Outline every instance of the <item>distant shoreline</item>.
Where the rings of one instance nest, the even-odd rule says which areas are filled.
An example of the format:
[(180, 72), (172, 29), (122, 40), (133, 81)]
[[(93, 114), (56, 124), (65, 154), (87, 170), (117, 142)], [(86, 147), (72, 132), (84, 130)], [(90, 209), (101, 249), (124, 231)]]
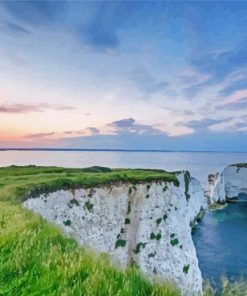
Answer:
[(151, 153), (149, 152), (162, 153), (172, 153), (176, 152), (185, 153), (247, 153), (247, 151), (203, 151), (183, 150), (177, 150), (147, 149), (118, 149), (90, 149), (70, 148), (0, 148), (0, 152), (5, 151), (39, 151), (60, 152), (64, 152), (68, 151), (77, 152), (144, 152)]

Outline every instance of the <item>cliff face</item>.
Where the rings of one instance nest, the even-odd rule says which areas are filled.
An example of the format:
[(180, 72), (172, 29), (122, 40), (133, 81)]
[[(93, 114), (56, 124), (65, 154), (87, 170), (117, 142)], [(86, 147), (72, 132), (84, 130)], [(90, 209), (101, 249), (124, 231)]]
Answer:
[(209, 202), (210, 204), (217, 203), (225, 203), (226, 201), (225, 186), (224, 179), (224, 175), (222, 172), (221, 174), (217, 173), (215, 174), (210, 174), (208, 177), (208, 185), (204, 192), (205, 197), (209, 198)]
[(225, 181), (225, 190), (226, 198), (231, 199), (237, 198), (240, 193), (244, 193), (247, 194), (247, 166), (236, 165), (232, 165), (224, 169), (223, 173)]
[(243, 164), (241, 165), (232, 165), (225, 168), (221, 174), (218, 173), (214, 174), (210, 174), (208, 178), (208, 186), (204, 192), (205, 196), (209, 198), (210, 203), (223, 203), (229, 200), (233, 199), (237, 199), (239, 194), (243, 193), (247, 194), (247, 165)]
[(191, 226), (200, 212), (206, 205), (201, 186), (197, 180), (192, 178), (186, 173), (178, 174), (179, 186), (175, 186), (173, 183), (159, 182), (154, 182), (138, 184), (122, 183), (106, 186), (98, 186), (92, 189), (78, 189), (71, 191), (62, 190), (35, 198), (30, 198), (24, 202), (24, 206), (40, 214), (49, 221), (61, 226), (65, 232), (75, 239), (80, 244), (100, 252), (108, 253), (117, 267), (125, 268), (129, 264), (136, 264), (144, 274), (151, 279), (174, 282), (182, 290), (185, 295), (200, 295), (202, 291), (202, 279), (191, 234)]

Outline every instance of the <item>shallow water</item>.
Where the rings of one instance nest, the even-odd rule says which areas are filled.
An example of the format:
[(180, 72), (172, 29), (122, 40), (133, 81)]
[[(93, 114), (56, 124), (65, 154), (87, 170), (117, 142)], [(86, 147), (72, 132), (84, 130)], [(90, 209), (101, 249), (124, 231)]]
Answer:
[(208, 279), (218, 285), (222, 275), (227, 276), (229, 280), (238, 280), (242, 277), (247, 279), (247, 196), (242, 196), (242, 200), (246, 199), (246, 202), (232, 203), (223, 209), (214, 211), (207, 211), (201, 221), (196, 227), (193, 232), (193, 239), (196, 247), (199, 264), (204, 279)]

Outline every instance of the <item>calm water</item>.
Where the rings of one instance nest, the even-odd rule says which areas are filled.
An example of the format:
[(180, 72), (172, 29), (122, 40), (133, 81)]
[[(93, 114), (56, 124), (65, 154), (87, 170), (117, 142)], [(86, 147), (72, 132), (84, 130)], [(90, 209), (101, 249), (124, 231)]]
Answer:
[(68, 167), (84, 167), (96, 165), (112, 167), (113, 168), (119, 167), (126, 168), (155, 168), (164, 169), (168, 171), (181, 170), (189, 170), (193, 176), (198, 178), (200, 181), (205, 182), (209, 173), (220, 171), (229, 164), (240, 162), (247, 162), (247, 153), (211, 153), (179, 152), (104, 152), (82, 151), (0, 151), (0, 166), (17, 165), (26, 165), (30, 164), (41, 165), (52, 165)]
[(229, 204), (225, 209), (214, 211), (208, 211), (203, 218), (194, 231), (193, 238), (197, 251), (199, 262), (203, 277), (210, 280), (216, 284), (218, 284), (222, 275), (226, 275), (229, 280), (237, 280), (243, 277), (247, 280), (247, 251), (246, 253), (247, 245), (247, 201), (234, 204)]
[[(204, 183), (207, 179), (208, 173), (220, 171), (227, 165), (240, 162), (247, 162), (247, 153), (202, 153), (180, 152), (104, 152), (82, 151), (0, 151), (0, 166), (17, 165), (27, 165), (31, 164), (40, 165), (51, 165), (67, 167), (84, 167), (96, 165), (105, 166), (114, 168), (118, 167), (129, 168), (155, 168), (164, 169), (168, 171), (183, 170), (189, 170), (193, 176), (197, 178)], [(231, 204), (226, 208), (222, 210), (213, 212), (207, 212), (201, 222), (197, 227), (193, 236), (195, 243), (203, 276), (205, 278), (216, 280), (224, 273), (231, 279), (235, 279), (243, 275), (247, 278), (247, 202), (245, 203)]]

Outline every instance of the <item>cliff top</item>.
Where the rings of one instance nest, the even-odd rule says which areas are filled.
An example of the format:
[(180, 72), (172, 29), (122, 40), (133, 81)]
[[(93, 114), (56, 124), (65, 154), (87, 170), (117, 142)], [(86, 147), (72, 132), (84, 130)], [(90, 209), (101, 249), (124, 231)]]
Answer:
[(247, 163), (236, 163), (238, 164), (233, 164), (230, 166), (235, 166), (239, 168), (247, 168)]
[(23, 201), (26, 198), (30, 196), (36, 196), (43, 193), (55, 191), (61, 189), (73, 189), (83, 187), (91, 187), (101, 185), (107, 185), (119, 182), (125, 182), (138, 183), (156, 181), (172, 182), (176, 185), (180, 185), (175, 173), (169, 173), (163, 170), (139, 169), (112, 169), (98, 166), (80, 169), (65, 168), (59, 167), (20, 166), (11, 166), (9, 167), (0, 168), (0, 200), (9, 200), (13, 202)]

